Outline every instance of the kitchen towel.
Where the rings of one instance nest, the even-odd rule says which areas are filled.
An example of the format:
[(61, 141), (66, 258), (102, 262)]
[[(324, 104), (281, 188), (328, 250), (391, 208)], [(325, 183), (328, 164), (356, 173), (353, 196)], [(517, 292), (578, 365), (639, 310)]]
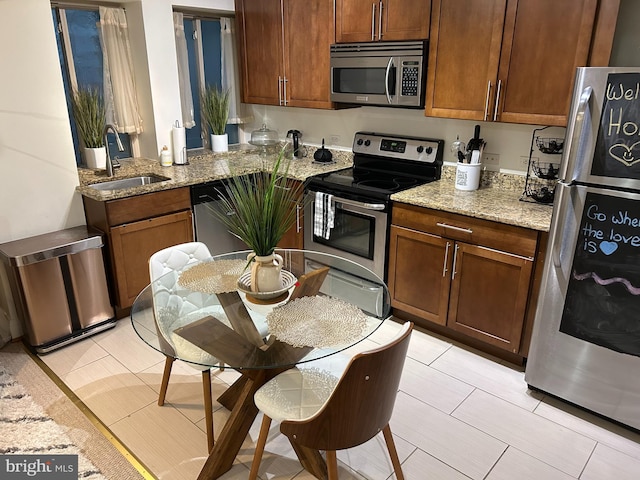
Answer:
[(330, 236), (330, 230), (334, 227), (335, 207), (332, 195), (320, 192), (316, 192), (315, 197), (314, 230), (314, 235), (328, 240)]
[(186, 137), (185, 128), (174, 125), (172, 128), (173, 161), (174, 164), (179, 165), (183, 165), (187, 164), (186, 151)]

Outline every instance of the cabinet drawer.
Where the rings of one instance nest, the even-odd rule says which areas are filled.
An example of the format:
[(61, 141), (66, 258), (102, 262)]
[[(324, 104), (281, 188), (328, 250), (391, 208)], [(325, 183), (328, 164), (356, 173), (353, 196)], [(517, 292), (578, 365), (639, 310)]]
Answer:
[(189, 187), (173, 189), (110, 201), (106, 203), (106, 212), (109, 225), (118, 225), (144, 219), (175, 212), (191, 208)]
[(527, 257), (534, 258), (539, 232), (528, 229), (436, 210), (404, 204), (394, 204), (392, 210), (392, 224), (472, 244), (479, 245)]

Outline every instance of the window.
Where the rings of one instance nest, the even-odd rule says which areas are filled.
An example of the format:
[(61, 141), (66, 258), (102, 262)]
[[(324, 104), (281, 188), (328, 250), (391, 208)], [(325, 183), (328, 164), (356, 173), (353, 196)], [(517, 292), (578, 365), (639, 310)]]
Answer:
[[(207, 85), (214, 85), (221, 86), (221, 43), (220, 39), (221, 27), (220, 20), (208, 18), (188, 17), (185, 13), (184, 26), (189, 64), (189, 72), (193, 101), (195, 126), (186, 130), (187, 149), (202, 148), (204, 135), (208, 136), (211, 132), (204, 126), (201, 118), (199, 100), (199, 92)], [(229, 144), (239, 143), (238, 136), (238, 125), (228, 124), (226, 130), (229, 137)]]
[[(93, 87), (103, 92), (103, 58), (98, 31), (99, 14), (97, 9), (81, 9), (53, 7), (52, 12), (56, 33), (58, 52), (61, 65), (75, 151), (77, 165), (82, 165), (80, 144), (71, 106), (71, 97), (73, 89), (79, 87)], [(120, 138), (125, 149), (121, 152), (118, 150), (114, 134), (110, 133), (107, 138), (111, 158), (124, 158), (131, 157), (131, 142), (128, 134), (120, 134)]]

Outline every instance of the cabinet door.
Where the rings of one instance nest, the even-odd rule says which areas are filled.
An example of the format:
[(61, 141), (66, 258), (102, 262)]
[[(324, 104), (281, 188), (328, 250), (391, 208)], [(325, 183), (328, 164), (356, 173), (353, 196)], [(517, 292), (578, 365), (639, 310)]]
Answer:
[(452, 259), (451, 250), (453, 242), (438, 236), (428, 234), (392, 225), (390, 233), (389, 252), (389, 270), (388, 281), (392, 306), (442, 325), (446, 324), (450, 284), (450, 276)]
[(379, 3), (382, 7), (382, 35), (381, 40), (408, 40), (429, 39), (429, 33), (431, 6), (431, 0), (385, 0)]
[(282, 97), (282, 89), (280, 84), (284, 79), (282, 13), (281, 0), (236, 0), (236, 5), (238, 36), (242, 73), (242, 100), (246, 103), (251, 103), (273, 105), (279, 105)]
[(285, 59), (285, 73), (286, 81), (283, 95), (286, 99), (288, 106), (312, 108), (332, 108), (333, 104), (330, 100), (330, 45), (335, 41), (335, 34), (333, 12), (333, 0), (309, 0), (302, 2), (295, 0), (287, 0), (284, 5)]
[(509, 0), (506, 19), (498, 78), (501, 83), (501, 89), (498, 101), (497, 120), (506, 122), (566, 126), (576, 67), (588, 65), (589, 52), (597, 7), (597, 0), (576, 0), (569, 2), (559, 2), (555, 0)]
[(286, 233), (278, 244), (278, 247), (283, 248), (304, 249), (304, 205), (303, 201), (304, 195), (301, 183), (302, 182), (292, 181), (293, 188), (300, 188), (300, 195), (293, 206), (295, 209), (296, 220), (292, 227)]
[(120, 308), (130, 307), (137, 296), (143, 288), (149, 284), (149, 273), (148, 262), (151, 255), (156, 252), (167, 247), (186, 242), (193, 241), (193, 231), (191, 210), (180, 212), (140, 221), (111, 228), (110, 233), (112, 260), (116, 282), (117, 303)]
[(450, 305), (447, 325), (452, 329), (514, 353), (518, 352), (522, 333), (533, 264), (531, 259), (456, 241), (454, 256)]
[[(357, 42), (364, 42), (371, 41), (377, 38), (377, 30), (375, 26), (378, 20), (378, 2), (371, 0), (335, 0), (335, 9), (336, 42), (340, 43)], [(374, 39), (374, 29), (376, 37)]]
[[(506, 0), (433, 0), (430, 39), (425, 112), (427, 116), (481, 120), (489, 119), (492, 113), (493, 99), (495, 93), (506, 7)], [(554, 15), (552, 8), (547, 14)]]

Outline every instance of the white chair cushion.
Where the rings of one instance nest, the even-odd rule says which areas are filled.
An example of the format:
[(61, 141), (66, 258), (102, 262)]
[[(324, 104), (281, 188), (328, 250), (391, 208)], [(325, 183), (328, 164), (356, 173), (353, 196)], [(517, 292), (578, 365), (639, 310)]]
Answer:
[(289, 420), (302, 420), (313, 416), (320, 410), (329, 398), (339, 380), (339, 376), (335, 376), (330, 372), (313, 368), (308, 368), (301, 370), (297, 368), (292, 368), (274, 378), (261, 387), (254, 395), (254, 401), (259, 410), (276, 421)]

